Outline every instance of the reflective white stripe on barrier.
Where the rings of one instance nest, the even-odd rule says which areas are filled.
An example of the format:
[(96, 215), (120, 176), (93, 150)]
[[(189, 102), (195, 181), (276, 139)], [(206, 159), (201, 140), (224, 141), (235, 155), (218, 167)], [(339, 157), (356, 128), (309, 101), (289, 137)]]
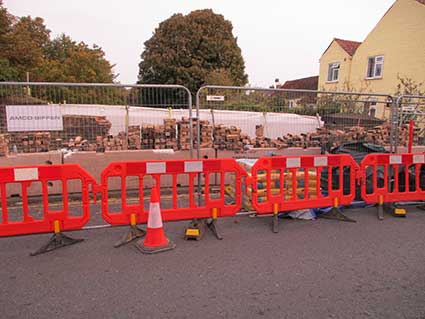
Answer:
[(166, 171), (166, 163), (164, 162), (149, 162), (147, 163), (146, 164), (146, 173), (149, 174), (154, 174), (165, 173)]
[(38, 180), (38, 168), (15, 168), (14, 171), (14, 180), (17, 181), (23, 181), (34, 180)]
[(202, 172), (203, 170), (203, 162), (201, 161), (196, 161), (192, 162), (185, 162), (184, 165), (184, 171), (188, 173), (193, 172)]
[(425, 155), (413, 155), (413, 163), (416, 164), (425, 163)]
[(327, 157), (315, 157), (314, 160), (314, 166), (317, 167), (326, 166), (328, 165), (328, 161)]
[(160, 209), (160, 204), (158, 203), (150, 203), (149, 210), (149, 214), (148, 219), (147, 228), (150, 228), (155, 229), (163, 227), (163, 226)]
[(287, 158), (286, 163), (286, 167), (289, 168), (295, 168), (300, 167), (301, 161), (301, 159), (299, 158)]
[(401, 164), (402, 162), (402, 156), (398, 155), (391, 155), (390, 158), (390, 164)]

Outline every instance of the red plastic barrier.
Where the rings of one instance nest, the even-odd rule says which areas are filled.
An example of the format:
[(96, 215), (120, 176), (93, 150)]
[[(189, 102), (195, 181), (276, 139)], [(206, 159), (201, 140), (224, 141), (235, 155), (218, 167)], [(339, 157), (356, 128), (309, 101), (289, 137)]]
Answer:
[[(340, 154), (342, 155), (317, 155), (296, 157), (292, 156), (272, 157), (259, 159), (252, 168), (251, 186), (252, 190), (252, 204), (259, 214), (302, 209), (344, 205), (350, 204), (355, 196), (355, 189), (356, 175), (359, 167), (350, 155)], [(263, 192), (265, 196), (264, 202), (260, 200), (259, 192)], [(344, 182), (349, 185), (349, 189), (343, 189)], [(345, 172), (346, 177), (341, 173)]]
[[(90, 184), (93, 188), (96, 182), (91, 176), (78, 165), (74, 164), (65, 164), (63, 165), (55, 165), (12, 167), (0, 168), (0, 185), (1, 211), (0, 236), (8, 236), (39, 233), (56, 231), (81, 229), (88, 222), (90, 215), (89, 198)], [(81, 181), (82, 193), (82, 214), (78, 216), (71, 216), (69, 213), (69, 208), (67, 182), (71, 180), (77, 180)], [(15, 211), (12, 212), (8, 207), (8, 203), (7, 184), (19, 184), (22, 195), (22, 220), (15, 220)], [(41, 182), (42, 201), (43, 206), (40, 219), (31, 215), (35, 212), (30, 211), (28, 188), (35, 182)], [(49, 210), (49, 205), (48, 190), (51, 184), (49, 183), (61, 180), (62, 184), (62, 198), (63, 210)]]
[[(148, 211), (144, 204), (144, 188), (150, 185), (144, 185), (144, 176), (151, 176), (155, 181), (156, 185), (161, 185), (161, 179), (167, 175), (171, 182), (171, 208), (161, 207), (163, 221), (180, 220), (188, 220), (196, 218), (203, 218), (233, 216), (241, 207), (242, 198), (241, 193), (241, 179), (247, 173), (232, 159), (207, 159), (203, 160), (177, 160), (120, 162), (112, 163), (103, 170), (101, 178), (102, 184), (102, 213), (104, 220), (113, 225), (147, 223)], [(110, 212), (108, 205), (108, 178), (119, 177), (121, 185), (121, 209), (117, 212)], [(233, 173), (235, 177), (235, 197), (233, 203), (225, 203), (225, 173)], [(137, 179), (139, 195), (136, 203), (127, 203), (127, 176)], [(178, 181), (182, 174), (188, 178), (188, 187), (187, 194), (189, 198), (187, 205), (179, 205)], [(220, 176), (219, 197), (215, 199), (210, 196), (210, 184), (215, 175)], [(201, 179), (201, 201), (198, 206), (197, 183), (199, 174)]]
[(421, 178), (421, 169), (425, 162), (425, 154), (370, 154), (365, 157), (361, 163), (361, 174), (362, 184), (361, 189), (362, 197), (366, 203), (377, 203), (381, 204), (386, 202), (413, 201), (425, 199), (425, 186), (420, 184)]

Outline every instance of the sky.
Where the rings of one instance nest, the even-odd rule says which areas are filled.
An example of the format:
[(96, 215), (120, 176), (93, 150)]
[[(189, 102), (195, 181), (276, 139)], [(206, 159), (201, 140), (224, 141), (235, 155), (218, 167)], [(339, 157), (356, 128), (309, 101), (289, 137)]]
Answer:
[(261, 1), (199, 0), (121, 0), (117, 1), (87, 0), (60, 1), (56, 0), (3, 0), (4, 4), (9, 12), (17, 16), (41, 16), (54, 36), (64, 33), (70, 36), (76, 41), (83, 41), (89, 45), (97, 44), (105, 51), (107, 59), (115, 65), (114, 71), (118, 76), (117, 80), (122, 83), (131, 84), (137, 81), (138, 67), (144, 47), (143, 43), (150, 38), (160, 22), (168, 18), (175, 13), (186, 14), (193, 10), (209, 8), (222, 15), (233, 24), (233, 32), (242, 51), (250, 84), (254, 86), (268, 86), (273, 84), (276, 77), (283, 83), (288, 80), (317, 75), (319, 71), (319, 59), (334, 37), (362, 42), (395, 0), (349, 0), (297, 1), (283, 0), (277, 1), (265, 0)]

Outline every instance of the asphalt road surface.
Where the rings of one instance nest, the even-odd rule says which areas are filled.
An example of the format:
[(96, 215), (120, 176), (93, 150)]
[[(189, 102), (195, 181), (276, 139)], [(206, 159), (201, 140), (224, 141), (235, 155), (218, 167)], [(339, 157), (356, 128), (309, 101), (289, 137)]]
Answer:
[(81, 231), (69, 233), (73, 237), (85, 238), (84, 242), (31, 258), (28, 254), (37, 249), (50, 235), (24, 236), (0, 239), (0, 318), (267, 318), (425, 318), (425, 212), (410, 208), (408, 218), (400, 219), (388, 216), (381, 222), (377, 220), (374, 209), (351, 210), (348, 215), (359, 222), (347, 223), (322, 219), (315, 221), (282, 220), (279, 234), (271, 233), (271, 219), (241, 216), (219, 220), (218, 227), (225, 240), (219, 241), (209, 233), (200, 241), (183, 241), (183, 231), (187, 222), (165, 223), (166, 234), (178, 245), (175, 250), (155, 255), (142, 255), (132, 244), (119, 248), (111, 247), (127, 230), (123, 227)]

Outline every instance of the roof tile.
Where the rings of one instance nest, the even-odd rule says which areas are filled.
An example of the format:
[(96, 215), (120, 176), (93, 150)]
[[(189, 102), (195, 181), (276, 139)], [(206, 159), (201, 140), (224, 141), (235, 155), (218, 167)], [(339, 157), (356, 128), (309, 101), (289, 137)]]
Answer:
[[(352, 41), (335, 38), (334, 41), (335, 41), (351, 56), (353, 56), (359, 46), (360, 46), (362, 42)], [(425, 1), (425, 0), (423, 0), (421, 1)]]
[(313, 90), (317, 90), (318, 88), (318, 76), (313, 76), (311, 77), (304, 78), (288, 81), (287, 81), (279, 88), (286, 89), (296, 89)]

